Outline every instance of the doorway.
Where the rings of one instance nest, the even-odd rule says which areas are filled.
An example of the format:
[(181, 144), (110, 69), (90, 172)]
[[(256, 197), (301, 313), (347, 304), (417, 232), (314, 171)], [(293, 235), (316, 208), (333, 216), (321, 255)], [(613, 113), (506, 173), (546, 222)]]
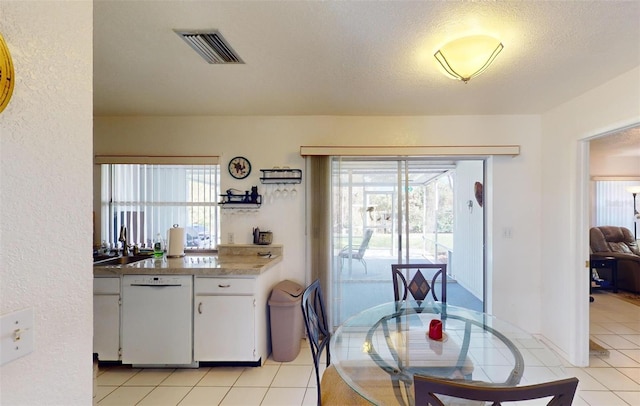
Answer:
[[(481, 205), (465, 193), (473, 189), (472, 185), (483, 178), (484, 164), (482, 160), (457, 161), (420, 158), (336, 157), (331, 161), (332, 233), (331, 308), (334, 325), (339, 325), (349, 317), (367, 308), (393, 300), (391, 276), (391, 263), (446, 263), (451, 285), (447, 285), (449, 303), (483, 311), (484, 255), (483, 251), (484, 219)], [(479, 252), (480, 257), (468, 258), (467, 249), (454, 256), (454, 244), (463, 247), (477, 246), (470, 252)], [(470, 226), (479, 232), (469, 234)]]
[[(589, 219), (584, 231), (588, 245), (589, 227), (607, 225), (625, 227), (637, 236), (637, 224), (633, 215), (636, 209), (631, 192), (627, 191), (627, 187), (640, 185), (640, 125), (619, 129), (581, 141), (581, 145), (587, 149), (585, 187), (589, 195), (587, 212)], [(624, 308), (627, 304), (620, 301), (619, 296), (608, 292), (595, 290), (592, 295), (595, 301), (589, 304), (589, 323), (585, 328), (587, 337), (611, 352), (611, 356), (620, 359), (625, 359), (629, 346), (634, 346), (625, 337), (624, 330), (615, 328), (610, 322), (614, 314), (617, 322), (624, 323)]]

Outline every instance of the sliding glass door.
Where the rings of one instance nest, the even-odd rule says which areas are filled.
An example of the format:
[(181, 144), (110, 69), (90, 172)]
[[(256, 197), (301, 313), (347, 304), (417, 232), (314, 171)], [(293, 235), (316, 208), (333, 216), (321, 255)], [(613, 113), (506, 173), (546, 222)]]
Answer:
[[(354, 158), (342, 157), (332, 159), (332, 245), (333, 251), (331, 297), (334, 324), (338, 325), (353, 314), (372, 306), (393, 300), (391, 276), (391, 263), (450, 263), (452, 259), (454, 238), (456, 165), (455, 161), (411, 158), (404, 159), (392, 158)], [(482, 177), (482, 165), (480, 165), (480, 180)], [(481, 308), (482, 295), (478, 300)]]

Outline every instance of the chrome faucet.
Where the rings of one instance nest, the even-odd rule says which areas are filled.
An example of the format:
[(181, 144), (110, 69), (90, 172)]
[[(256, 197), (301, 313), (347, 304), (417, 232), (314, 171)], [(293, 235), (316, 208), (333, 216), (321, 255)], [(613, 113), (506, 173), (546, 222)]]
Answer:
[(122, 225), (120, 229), (119, 241), (123, 243), (123, 247), (122, 254), (124, 256), (128, 256), (129, 254), (129, 250), (127, 238), (127, 231), (126, 226)]

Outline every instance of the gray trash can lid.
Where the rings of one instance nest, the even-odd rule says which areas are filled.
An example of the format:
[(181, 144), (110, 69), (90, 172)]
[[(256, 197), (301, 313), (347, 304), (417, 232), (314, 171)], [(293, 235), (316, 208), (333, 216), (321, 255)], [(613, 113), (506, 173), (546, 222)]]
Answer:
[(269, 304), (282, 304), (286, 303), (297, 302), (301, 300), (301, 296), (304, 290), (303, 286), (296, 283), (288, 280), (284, 280), (276, 285), (273, 289), (270, 297)]

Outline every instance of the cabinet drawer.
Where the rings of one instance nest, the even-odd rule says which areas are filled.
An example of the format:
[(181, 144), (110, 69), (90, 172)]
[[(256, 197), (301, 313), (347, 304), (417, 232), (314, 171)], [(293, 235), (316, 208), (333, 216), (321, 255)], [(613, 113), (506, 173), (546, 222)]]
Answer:
[(195, 278), (195, 294), (206, 295), (254, 295), (256, 282), (254, 278)]
[(107, 277), (105, 278), (94, 278), (93, 283), (93, 294), (120, 294), (120, 278)]

